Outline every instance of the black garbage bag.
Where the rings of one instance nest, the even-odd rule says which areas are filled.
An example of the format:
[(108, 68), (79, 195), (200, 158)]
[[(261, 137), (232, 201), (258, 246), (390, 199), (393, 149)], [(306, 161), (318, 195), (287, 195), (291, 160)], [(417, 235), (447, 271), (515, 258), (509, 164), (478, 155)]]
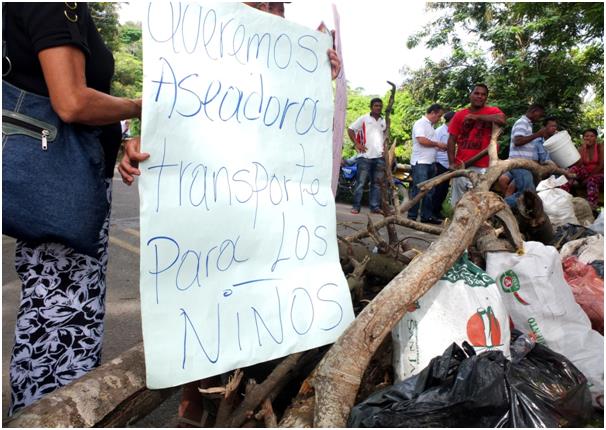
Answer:
[(580, 225), (567, 223), (559, 226), (555, 230), (553, 239), (550, 244), (556, 248), (559, 251), (563, 245), (569, 242), (574, 240), (591, 236), (598, 234), (597, 232), (589, 228)]
[(465, 350), (453, 343), (441, 356), (435, 357), (425, 369), (418, 374), (376, 393), (352, 409), (348, 423), (348, 427), (542, 427), (581, 426), (590, 418), (592, 410), (590, 394), (585, 376), (564, 357), (541, 345), (524, 352), (525, 356), (513, 363), (506, 359), (501, 351), (488, 351), (477, 355), (469, 345), (463, 344)]
[(473, 349), (466, 354), (461, 347), (453, 343), (442, 355), (432, 359), (429, 365), (418, 374), (376, 393), (360, 404), (353, 408), (349, 418), (348, 427), (491, 427), (507, 414), (509, 406), (508, 395), (504, 377), (507, 360), (500, 351), (489, 351), (479, 355), (473, 355)]
[(588, 263), (592, 266), (593, 266), (597, 274), (600, 278), (604, 279), (604, 261), (602, 260), (593, 260), (595, 261)]
[(589, 421), (593, 410), (586, 377), (568, 360), (563, 356), (540, 344), (536, 344), (526, 357), (515, 364), (511, 363), (506, 374), (506, 378), (509, 388), (511, 402), (510, 409), (505, 427), (582, 427)]

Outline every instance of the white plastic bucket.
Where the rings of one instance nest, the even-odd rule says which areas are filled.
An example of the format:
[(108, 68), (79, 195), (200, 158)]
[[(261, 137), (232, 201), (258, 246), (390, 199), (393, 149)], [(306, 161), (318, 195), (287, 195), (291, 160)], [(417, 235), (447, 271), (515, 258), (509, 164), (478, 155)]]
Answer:
[(580, 154), (574, 145), (568, 132), (566, 130), (558, 132), (544, 142), (543, 146), (549, 153), (550, 157), (559, 167), (566, 168), (579, 161), (581, 157)]

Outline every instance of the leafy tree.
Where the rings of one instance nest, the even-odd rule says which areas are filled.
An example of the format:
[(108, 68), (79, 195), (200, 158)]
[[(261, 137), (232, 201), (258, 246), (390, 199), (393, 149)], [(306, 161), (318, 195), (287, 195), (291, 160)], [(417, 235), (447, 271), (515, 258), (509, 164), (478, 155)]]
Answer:
[(88, 5), (92, 17), (102, 38), (111, 51), (113, 52), (119, 49), (119, 17), (118, 15), (119, 3), (115, 2), (90, 2)]
[[(101, 36), (108, 47), (113, 53), (115, 62), (114, 67), (114, 75), (111, 89), (112, 95), (129, 98), (140, 98), (142, 94), (143, 71), (142, 56), (142, 37), (141, 24), (129, 22), (121, 26), (118, 19), (119, 3), (101, 2), (88, 3), (94, 21)], [(140, 128), (139, 120), (135, 120), (131, 125), (131, 132), (136, 135)]]
[(143, 77), (142, 50), (142, 36), (140, 24), (128, 23), (119, 27), (118, 35), (119, 45), (119, 49), (114, 51), (115, 65), (114, 80), (112, 86), (112, 91), (114, 95), (123, 97), (134, 98), (141, 97)]
[[(427, 60), (421, 70), (405, 71), (407, 79), (405, 85), (418, 100), (439, 101), (451, 107), (459, 107), (467, 104), (469, 91), (474, 82), (486, 82), (491, 89), (489, 103), (498, 106), (507, 114), (509, 126), (524, 113), (529, 103), (540, 102), (547, 108), (547, 112), (559, 118), (561, 126), (576, 135), (583, 126), (583, 112), (589, 112), (583, 105), (583, 97), (590, 88), (596, 95), (596, 100), (603, 103), (603, 3), (474, 3), (430, 3), (429, 8), (444, 11), (443, 15), (408, 40), (408, 46), (413, 47), (423, 42), (430, 48), (446, 45), (452, 46), (452, 56), (438, 63)], [(473, 36), (477, 39), (471, 44), (462, 42), (461, 31)]]

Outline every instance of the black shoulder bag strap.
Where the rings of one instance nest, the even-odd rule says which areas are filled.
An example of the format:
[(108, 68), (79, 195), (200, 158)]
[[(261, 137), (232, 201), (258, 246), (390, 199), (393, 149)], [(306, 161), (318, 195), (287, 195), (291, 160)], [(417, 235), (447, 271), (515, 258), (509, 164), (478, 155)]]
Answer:
[[(5, 38), (6, 18), (6, 3), (2, 3), (2, 51), (3, 71), (2, 76), (5, 77), (11, 72), (12, 68), (12, 64), (7, 54), (7, 46)], [(4, 63), (6, 61), (7, 66), (5, 72)]]

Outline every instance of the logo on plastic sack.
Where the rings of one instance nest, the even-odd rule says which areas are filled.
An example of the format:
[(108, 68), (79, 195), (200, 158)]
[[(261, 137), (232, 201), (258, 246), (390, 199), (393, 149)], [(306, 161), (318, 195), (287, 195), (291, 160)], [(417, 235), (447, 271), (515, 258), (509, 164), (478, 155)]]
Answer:
[(486, 309), (480, 308), (468, 319), (467, 326), (467, 336), (470, 342), (474, 347), (491, 349), (495, 347), (502, 346), (501, 337), (501, 330), (500, 325), (490, 305)]
[(524, 305), (529, 305), (529, 303), (522, 299), (518, 292), (520, 289), (520, 283), (519, 279), (513, 270), (509, 270), (499, 276), (498, 282), (502, 289), (506, 293), (512, 293), (516, 300), (520, 303)]

